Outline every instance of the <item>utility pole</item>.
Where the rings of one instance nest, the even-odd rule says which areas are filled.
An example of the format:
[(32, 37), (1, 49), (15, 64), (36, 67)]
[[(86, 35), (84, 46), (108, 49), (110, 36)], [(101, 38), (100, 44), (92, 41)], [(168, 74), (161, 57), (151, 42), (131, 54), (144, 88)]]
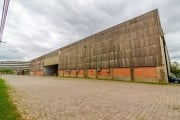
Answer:
[(4, 43), (2, 40), (2, 37), (4, 29), (6, 18), (8, 10), (10, 0), (4, 0), (3, 7), (2, 15), (1, 19), (0, 30), (0, 43), (2, 43), (3, 42)]

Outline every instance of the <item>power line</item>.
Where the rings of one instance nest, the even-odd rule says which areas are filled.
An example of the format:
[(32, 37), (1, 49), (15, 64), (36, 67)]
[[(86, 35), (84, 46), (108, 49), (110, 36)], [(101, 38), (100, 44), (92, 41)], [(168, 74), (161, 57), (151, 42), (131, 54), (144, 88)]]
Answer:
[(4, 0), (3, 7), (2, 15), (1, 19), (0, 30), (0, 44), (2, 41), (2, 37), (5, 24), (7, 14), (10, 0)]

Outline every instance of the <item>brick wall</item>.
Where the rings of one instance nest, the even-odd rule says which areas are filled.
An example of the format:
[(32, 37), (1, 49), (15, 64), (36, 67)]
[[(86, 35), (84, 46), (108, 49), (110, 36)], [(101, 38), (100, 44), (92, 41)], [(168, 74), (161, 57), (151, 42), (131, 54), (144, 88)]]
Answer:
[[(96, 69), (91, 69), (87, 70), (87, 77), (89, 78), (106, 79), (112, 79), (127, 80), (131, 80), (131, 77), (130, 68), (112, 68), (111, 70), (107, 69), (102, 69), (98, 72), (97, 73)], [(160, 83), (158, 75), (157, 67), (140, 67), (138, 68), (134, 68), (134, 77), (135, 81), (144, 82), (153, 82)], [(75, 70), (67, 71), (59, 70), (59, 76), (64, 77), (84, 77), (84, 70), (79, 70), (78, 72)], [(34, 75), (43, 76), (43, 71), (34, 71), (33, 73)]]
[(91, 78), (96, 78), (96, 69), (89, 69), (88, 72), (88, 77)]
[(158, 75), (157, 70), (157, 68), (155, 67), (143, 67), (141, 68), (134, 68), (134, 73), (135, 81), (144, 82), (152, 82), (159, 83)]
[(70, 71), (68, 71), (64, 70), (64, 77), (70, 77)]
[(36, 71), (35, 70), (34, 75), (43, 76), (43, 71)]
[(110, 70), (108, 69), (101, 69), (100, 73), (99, 71), (98, 74), (98, 78), (103, 79), (109, 79), (110, 77)]
[[(109, 79), (126, 80), (131, 80), (131, 75), (130, 68), (113, 68), (111, 69), (101, 69), (101, 70), (97, 72), (96, 69), (88, 69), (87, 72), (87, 78), (91, 78), (104, 79)], [(134, 77), (135, 81), (146, 82), (154, 82), (158, 83), (159, 81), (157, 67), (140, 67), (138, 68), (134, 68)], [(63, 76), (63, 71), (64, 73), (64, 77), (84, 77), (84, 70), (80, 70), (77, 72), (76, 70), (66, 71), (60, 70), (59, 72), (59, 76)], [(36, 74), (41, 74), (40, 72)]]
[(84, 77), (84, 70), (79, 70), (77, 73), (77, 77)]
[(113, 68), (112, 71), (112, 77), (113, 79), (122, 80), (130, 80), (130, 76), (131, 76), (130, 72), (130, 68)]
[(156, 67), (145, 67), (141, 68), (135, 68), (134, 71), (134, 76), (138, 78), (157, 78), (157, 72)]
[(58, 73), (60, 77), (63, 77), (64, 75), (64, 71), (63, 70), (59, 70)]
[(76, 77), (76, 70), (71, 70), (70, 75), (72, 77)]
[(130, 76), (130, 68), (113, 68), (113, 76), (121, 76), (126, 77)]

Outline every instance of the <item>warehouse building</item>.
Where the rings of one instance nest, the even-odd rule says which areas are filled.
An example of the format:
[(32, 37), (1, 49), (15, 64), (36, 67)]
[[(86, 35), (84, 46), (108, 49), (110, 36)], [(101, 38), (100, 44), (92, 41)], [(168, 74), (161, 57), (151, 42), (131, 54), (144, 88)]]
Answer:
[(169, 62), (169, 57), (163, 32), (161, 25), (160, 20), (157, 9), (137, 17), (107, 29), (85, 38), (81, 40), (47, 54), (41, 56), (31, 61), (31, 70), (34, 75), (58, 75), (62, 77), (82, 77), (86, 78), (107, 79), (112, 79), (132, 81), (150, 82), (161, 83), (168, 83), (168, 79), (167, 76), (170, 72)]

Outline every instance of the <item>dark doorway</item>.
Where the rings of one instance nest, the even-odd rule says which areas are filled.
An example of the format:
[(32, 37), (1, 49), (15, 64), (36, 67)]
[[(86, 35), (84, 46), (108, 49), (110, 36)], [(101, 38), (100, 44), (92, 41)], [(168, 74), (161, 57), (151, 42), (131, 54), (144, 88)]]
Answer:
[(44, 66), (44, 68), (43, 72), (45, 76), (58, 76), (58, 64), (56, 64), (54, 65)]

